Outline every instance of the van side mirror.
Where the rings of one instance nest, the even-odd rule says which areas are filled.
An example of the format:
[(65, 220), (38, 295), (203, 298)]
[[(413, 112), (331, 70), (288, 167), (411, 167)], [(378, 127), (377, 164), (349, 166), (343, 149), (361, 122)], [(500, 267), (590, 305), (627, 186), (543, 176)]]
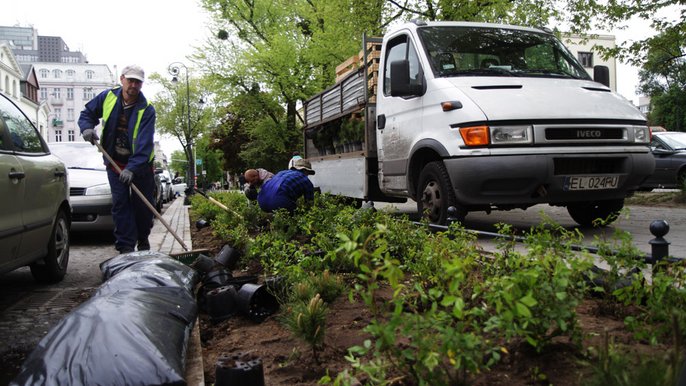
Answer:
[(595, 81), (604, 85), (608, 87), (610, 87), (610, 83), (609, 68), (606, 66), (600, 65), (596, 65), (598, 66), (594, 66), (594, 73), (593, 77)]
[(399, 60), (391, 62), (391, 72), (390, 76), (391, 90), (391, 96), (413, 96), (422, 94), (422, 86), (418, 84), (412, 84), (410, 78), (410, 65), (408, 60)]

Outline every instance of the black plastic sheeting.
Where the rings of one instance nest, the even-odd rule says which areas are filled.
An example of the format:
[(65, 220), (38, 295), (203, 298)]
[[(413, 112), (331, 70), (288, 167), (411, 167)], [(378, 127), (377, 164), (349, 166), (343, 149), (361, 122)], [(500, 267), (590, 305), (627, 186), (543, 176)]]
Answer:
[(91, 298), (73, 310), (44, 337), (25, 361), (19, 374), (9, 385), (185, 385), (185, 355), (191, 332), (198, 313), (193, 290), (198, 281), (198, 275), (194, 270), (163, 254), (136, 252), (115, 257), (101, 264), (101, 270), (107, 280)]

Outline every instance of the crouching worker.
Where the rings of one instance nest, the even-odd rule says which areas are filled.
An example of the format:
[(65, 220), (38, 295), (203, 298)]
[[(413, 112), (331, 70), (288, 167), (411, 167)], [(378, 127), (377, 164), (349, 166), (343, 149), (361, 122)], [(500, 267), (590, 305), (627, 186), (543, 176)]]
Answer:
[(257, 169), (249, 169), (245, 171), (244, 176), (245, 185), (243, 189), (245, 194), (248, 199), (252, 201), (256, 200), (257, 196), (257, 188), (261, 187), (263, 183), (267, 181), (275, 175), (265, 169), (259, 168)]
[(307, 202), (312, 202), (314, 198), (314, 188), (312, 182), (309, 180), (308, 175), (314, 175), (315, 171), (312, 169), (309, 161), (302, 159), (297, 159), (294, 163), (290, 170), (281, 171), (263, 184), (257, 198), (258, 204), (263, 211), (270, 212), (280, 209), (285, 209), (293, 213), (297, 205), (297, 201), (302, 195)]

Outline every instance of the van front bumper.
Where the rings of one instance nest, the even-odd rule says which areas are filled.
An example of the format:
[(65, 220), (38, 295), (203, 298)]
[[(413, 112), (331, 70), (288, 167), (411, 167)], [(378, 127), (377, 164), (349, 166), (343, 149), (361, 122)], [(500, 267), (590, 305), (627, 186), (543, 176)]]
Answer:
[[(524, 207), (542, 203), (559, 204), (624, 198), (632, 192), (638, 189), (640, 185), (654, 170), (654, 158), (650, 152), (614, 154), (553, 154), (484, 156), (456, 158), (443, 160), (449, 175), (458, 201), (462, 206), (505, 206)], [(617, 188), (593, 190), (570, 190), (564, 186), (566, 179), (575, 176), (618, 176)]]

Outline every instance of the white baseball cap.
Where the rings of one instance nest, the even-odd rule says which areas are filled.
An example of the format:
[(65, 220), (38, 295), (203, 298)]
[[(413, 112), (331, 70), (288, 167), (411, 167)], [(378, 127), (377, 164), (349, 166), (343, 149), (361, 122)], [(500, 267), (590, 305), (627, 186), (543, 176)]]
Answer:
[(140, 66), (136, 65), (129, 65), (123, 68), (121, 75), (122, 74), (125, 78), (130, 79), (135, 79), (139, 80), (143, 82), (145, 77), (144, 72), (144, 71)]

